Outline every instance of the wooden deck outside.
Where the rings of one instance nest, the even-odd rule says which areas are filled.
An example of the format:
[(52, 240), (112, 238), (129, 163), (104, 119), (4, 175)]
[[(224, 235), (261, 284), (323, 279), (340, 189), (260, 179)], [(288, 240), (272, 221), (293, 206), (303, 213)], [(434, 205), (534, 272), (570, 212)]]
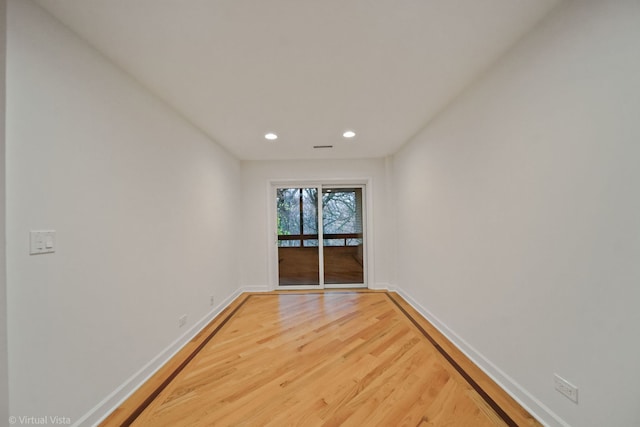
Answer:
[[(281, 247), (278, 252), (279, 262), (278, 268), (279, 276), (279, 285), (283, 286), (292, 285), (319, 285), (319, 263), (317, 247)], [(323, 250), (324, 262), (324, 284), (364, 284), (364, 276), (362, 246), (325, 246)]]

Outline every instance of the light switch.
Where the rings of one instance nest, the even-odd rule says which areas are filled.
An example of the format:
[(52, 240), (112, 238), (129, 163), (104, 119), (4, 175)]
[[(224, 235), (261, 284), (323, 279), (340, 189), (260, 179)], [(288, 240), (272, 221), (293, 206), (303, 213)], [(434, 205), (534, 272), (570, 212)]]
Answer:
[(56, 234), (55, 230), (39, 230), (35, 231), (33, 229), (30, 233), (30, 255), (40, 254), (51, 253), (55, 252), (55, 238)]

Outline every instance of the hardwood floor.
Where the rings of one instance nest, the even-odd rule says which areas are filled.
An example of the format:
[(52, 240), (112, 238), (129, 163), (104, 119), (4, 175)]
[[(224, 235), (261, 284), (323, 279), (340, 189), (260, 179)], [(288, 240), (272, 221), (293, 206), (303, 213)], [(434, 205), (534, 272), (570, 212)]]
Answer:
[(363, 291), (305, 292), (243, 294), (164, 368), (107, 419), (102, 425), (170, 426), (231, 425), (260, 426), (306, 425), (329, 426), (345, 425), (360, 426), (473, 426), (540, 425), (455, 348), (395, 293)]

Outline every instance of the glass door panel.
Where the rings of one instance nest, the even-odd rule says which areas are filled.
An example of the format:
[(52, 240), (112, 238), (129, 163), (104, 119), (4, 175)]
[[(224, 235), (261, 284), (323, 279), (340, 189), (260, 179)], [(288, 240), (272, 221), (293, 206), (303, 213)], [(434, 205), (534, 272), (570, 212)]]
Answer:
[(320, 264), (318, 232), (318, 188), (277, 188), (277, 223), (278, 245), (278, 266), (279, 286), (320, 286)]
[(323, 248), (324, 284), (364, 284), (364, 247), (362, 193), (362, 188), (323, 188), (322, 193)]

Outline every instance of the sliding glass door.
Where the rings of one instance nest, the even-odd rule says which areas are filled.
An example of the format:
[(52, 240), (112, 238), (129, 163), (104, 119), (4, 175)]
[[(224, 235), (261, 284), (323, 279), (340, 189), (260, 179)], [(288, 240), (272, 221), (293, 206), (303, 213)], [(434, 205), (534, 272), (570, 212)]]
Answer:
[(277, 218), (279, 286), (320, 286), (319, 242), (318, 237), (318, 188), (277, 188)]
[(364, 245), (362, 205), (362, 188), (323, 188), (322, 193), (323, 249), (324, 281), (325, 285), (354, 284), (364, 284)]
[(314, 187), (292, 186), (276, 188), (277, 232), (277, 255), (278, 287), (291, 288), (365, 286), (365, 243), (363, 201), (363, 187), (318, 186)]

